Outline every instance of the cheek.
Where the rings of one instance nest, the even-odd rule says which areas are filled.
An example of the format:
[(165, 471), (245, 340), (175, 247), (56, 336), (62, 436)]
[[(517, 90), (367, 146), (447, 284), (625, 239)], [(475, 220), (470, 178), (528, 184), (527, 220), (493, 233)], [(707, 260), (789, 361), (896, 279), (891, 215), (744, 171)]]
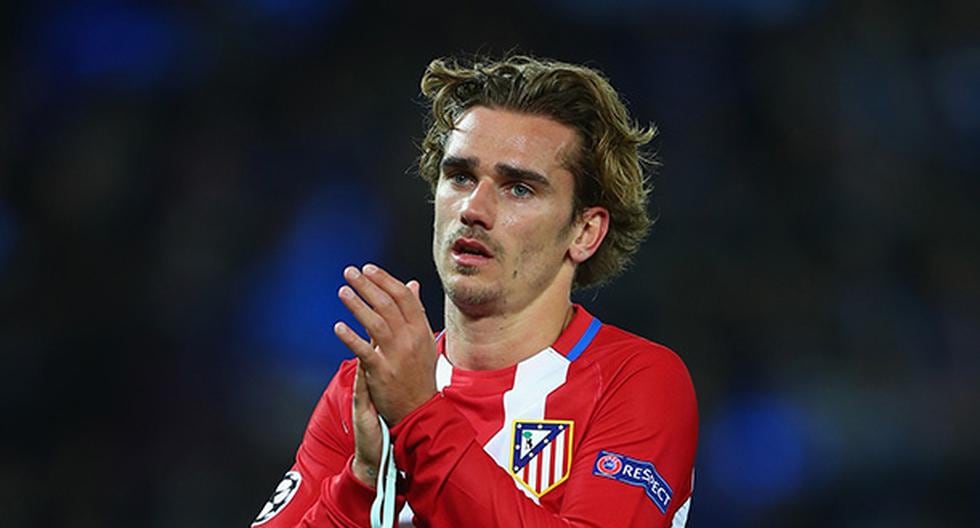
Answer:
[(557, 228), (547, 219), (539, 218), (536, 222), (518, 221), (512, 222), (508, 231), (511, 235), (511, 239), (519, 248), (518, 255), (523, 264), (531, 264), (544, 265), (549, 261), (555, 259), (559, 250), (560, 242), (557, 236)]
[(447, 220), (453, 218), (452, 210), (449, 201), (436, 195), (434, 203), (434, 227), (437, 232), (441, 230)]

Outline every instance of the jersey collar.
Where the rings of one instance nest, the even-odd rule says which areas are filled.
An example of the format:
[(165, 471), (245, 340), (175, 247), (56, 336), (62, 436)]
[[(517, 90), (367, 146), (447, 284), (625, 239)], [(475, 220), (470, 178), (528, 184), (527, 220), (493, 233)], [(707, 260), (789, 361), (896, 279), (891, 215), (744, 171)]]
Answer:
[[(577, 359), (593, 340), (602, 325), (600, 320), (588, 312), (585, 308), (578, 304), (573, 304), (573, 316), (568, 325), (553, 344), (551, 348), (564, 356), (570, 361)], [(440, 355), (444, 355), (445, 351), (444, 329), (436, 335), (437, 348)]]

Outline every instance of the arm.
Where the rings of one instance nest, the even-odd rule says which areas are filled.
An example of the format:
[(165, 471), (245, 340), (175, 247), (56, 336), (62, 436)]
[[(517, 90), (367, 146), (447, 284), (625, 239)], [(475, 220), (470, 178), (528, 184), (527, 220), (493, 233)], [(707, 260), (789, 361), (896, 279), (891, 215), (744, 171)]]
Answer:
[[(433, 526), (485, 525), (490, 526), (669, 526), (676, 511), (689, 494), (697, 430), (696, 404), (692, 384), (684, 366), (672, 352), (654, 345), (631, 345), (641, 349), (607, 382), (595, 417), (573, 457), (573, 468), (560, 513), (554, 514), (534, 503), (516, 488), (512, 477), (502, 470), (481, 448), (468, 421), (435, 390), (436, 347), (416, 291), (375, 266), (367, 265), (362, 274), (351, 267), (344, 273), (350, 287), (342, 286), (339, 297), (370, 334), (371, 344), (339, 322), (334, 331), (364, 365), (371, 400), (393, 428), (396, 464), (407, 474), (406, 496), (417, 517)], [(595, 475), (593, 470), (601, 449), (617, 455), (629, 472), (603, 476)], [(668, 483), (672, 492), (663, 496)]]
[(354, 440), (351, 422), (352, 395), (356, 366), (355, 361), (346, 361), (341, 366), (318, 403), (310, 419), (302, 442), (297, 452), (294, 464), (251, 526), (266, 528), (323, 527), (344, 527), (369, 526), (369, 510), (375, 491), (356, 478), (351, 469), (354, 450)]
[[(576, 447), (561, 509), (556, 515), (531, 501), (515, 484), (513, 478), (499, 467), (474, 439), (474, 431), (448, 400), (437, 396), (406, 417), (394, 428), (396, 460), (408, 476), (407, 498), (417, 516), (435, 526), (502, 526), (577, 527), (672, 526), (674, 516), (691, 494), (691, 477), (697, 433), (697, 414), (692, 383), (679, 359), (671, 353), (656, 364), (634, 369), (632, 365), (620, 370), (622, 379), (615, 379), (597, 406), (595, 418)], [(625, 476), (622, 467), (616, 477), (595, 474), (600, 451), (620, 455), (618, 460), (631, 468)], [(655, 474), (669, 485), (669, 490), (660, 486)], [(682, 527), (686, 509), (678, 517)], [(650, 463), (655, 470), (650, 470), (643, 463)]]

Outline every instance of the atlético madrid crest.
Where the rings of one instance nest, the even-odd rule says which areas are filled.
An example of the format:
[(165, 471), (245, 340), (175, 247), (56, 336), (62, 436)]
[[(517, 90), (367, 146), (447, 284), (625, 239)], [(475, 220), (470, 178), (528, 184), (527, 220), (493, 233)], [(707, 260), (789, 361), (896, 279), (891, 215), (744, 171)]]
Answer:
[(513, 440), (511, 462), (509, 469), (512, 475), (526, 488), (536, 496), (540, 497), (556, 487), (568, 477), (572, 455), (572, 444), (573, 422), (557, 420), (515, 420), (513, 424)]

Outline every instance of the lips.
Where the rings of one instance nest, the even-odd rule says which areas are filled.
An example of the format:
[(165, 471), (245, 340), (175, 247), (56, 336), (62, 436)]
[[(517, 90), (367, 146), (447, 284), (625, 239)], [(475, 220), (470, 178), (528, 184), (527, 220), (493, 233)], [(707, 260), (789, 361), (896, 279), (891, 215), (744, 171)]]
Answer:
[(479, 266), (488, 262), (494, 257), (493, 253), (484, 243), (472, 238), (462, 237), (457, 239), (452, 245), (450, 249), (451, 255), (453, 259), (458, 265), (468, 267)]
[(455, 254), (461, 254), (481, 256), (488, 258), (492, 258), (493, 254), (487, 246), (475, 239), (467, 238), (463, 237), (456, 240), (450, 250)]

